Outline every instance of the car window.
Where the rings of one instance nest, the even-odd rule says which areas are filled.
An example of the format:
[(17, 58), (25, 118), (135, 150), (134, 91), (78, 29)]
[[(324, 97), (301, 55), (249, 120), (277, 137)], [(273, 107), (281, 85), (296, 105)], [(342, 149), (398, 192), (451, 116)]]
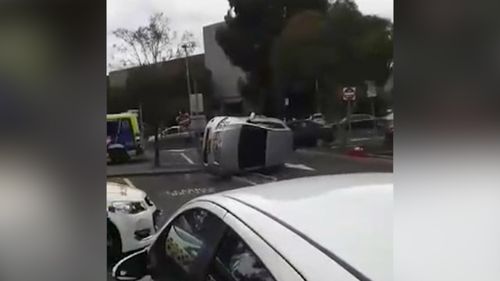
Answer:
[(361, 120), (353, 122), (352, 123), (352, 129), (373, 129), (374, 126), (373, 119), (372, 120), (368, 120), (364, 119), (365, 120)]
[(203, 271), (203, 264), (207, 265), (209, 258), (213, 253), (214, 249), (222, 234), (224, 225), (220, 219), (216, 216), (203, 209), (193, 209), (187, 211), (176, 217), (160, 236), (158, 240), (159, 243), (154, 245), (151, 264), (154, 269), (153, 276), (159, 279), (174, 280), (191, 280)]
[(178, 133), (178, 128), (171, 128), (167, 129), (167, 134), (173, 134)]
[(210, 267), (209, 272), (205, 281), (274, 281), (275, 279), (257, 256), (233, 230), (228, 229), (224, 237), (221, 241), (218, 249)]

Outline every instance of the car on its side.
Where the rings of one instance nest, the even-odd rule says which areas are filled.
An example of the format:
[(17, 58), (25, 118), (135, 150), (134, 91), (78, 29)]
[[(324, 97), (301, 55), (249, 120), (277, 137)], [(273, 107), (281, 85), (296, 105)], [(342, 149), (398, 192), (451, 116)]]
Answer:
[(144, 191), (124, 184), (113, 182), (107, 182), (107, 244), (108, 258), (111, 260), (121, 256), (122, 254), (141, 249), (149, 245), (153, 241), (153, 237), (157, 229), (157, 220), (161, 212), (150, 199)]
[(310, 177), (282, 181), (205, 196), (190, 201), (175, 212), (157, 235), (152, 245), (123, 259), (113, 268), (112, 274), (116, 280), (137, 280), (149, 275), (155, 280), (212, 280), (319, 281), (356, 281), (360, 280), (393, 281), (392, 255), (393, 194), (392, 173), (364, 173)]
[(206, 126), (202, 142), (202, 163), (209, 172), (222, 176), (234, 174), (244, 171), (255, 170), (283, 165), (292, 152), (293, 140), (292, 130), (280, 119), (252, 115), (249, 117), (218, 116), (210, 120)]

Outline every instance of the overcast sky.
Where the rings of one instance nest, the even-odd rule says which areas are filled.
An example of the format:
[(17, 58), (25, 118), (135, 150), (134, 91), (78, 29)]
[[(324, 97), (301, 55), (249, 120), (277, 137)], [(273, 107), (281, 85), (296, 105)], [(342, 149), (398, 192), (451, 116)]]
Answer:
[[(229, 7), (228, 0), (107, 0), (107, 35), (108, 57), (109, 59), (111, 46), (118, 41), (110, 32), (118, 27), (133, 28), (146, 24), (150, 15), (156, 12), (164, 12), (171, 21), (171, 27), (180, 34), (186, 30), (193, 32), (200, 47), (196, 53), (203, 52), (203, 47), (202, 30), (203, 26), (222, 21)], [(393, 0), (356, 0), (360, 10), (366, 14), (374, 14), (388, 18), (393, 19)]]

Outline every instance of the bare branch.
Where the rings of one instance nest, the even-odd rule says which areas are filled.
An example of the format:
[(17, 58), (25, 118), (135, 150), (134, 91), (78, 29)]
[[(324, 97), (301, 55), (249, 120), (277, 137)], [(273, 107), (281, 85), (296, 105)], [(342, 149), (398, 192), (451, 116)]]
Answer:
[(113, 33), (114, 36), (122, 40), (124, 44), (116, 49), (122, 53), (131, 55), (137, 62), (140, 65), (155, 63), (159, 62), (162, 60), (169, 59), (173, 56), (171, 46), (177, 35), (175, 31), (172, 31), (169, 25), (169, 19), (162, 13), (155, 13), (150, 17), (147, 25), (138, 27), (136, 30), (131, 30), (123, 28), (116, 29)]

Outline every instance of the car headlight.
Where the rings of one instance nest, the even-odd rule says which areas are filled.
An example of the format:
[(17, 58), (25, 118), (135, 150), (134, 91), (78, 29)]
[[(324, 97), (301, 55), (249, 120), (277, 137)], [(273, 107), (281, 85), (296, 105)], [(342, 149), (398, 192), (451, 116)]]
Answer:
[(127, 214), (133, 214), (142, 213), (140, 212), (146, 211), (147, 208), (143, 202), (123, 201), (117, 201), (112, 203), (109, 209), (112, 212), (119, 212)]

